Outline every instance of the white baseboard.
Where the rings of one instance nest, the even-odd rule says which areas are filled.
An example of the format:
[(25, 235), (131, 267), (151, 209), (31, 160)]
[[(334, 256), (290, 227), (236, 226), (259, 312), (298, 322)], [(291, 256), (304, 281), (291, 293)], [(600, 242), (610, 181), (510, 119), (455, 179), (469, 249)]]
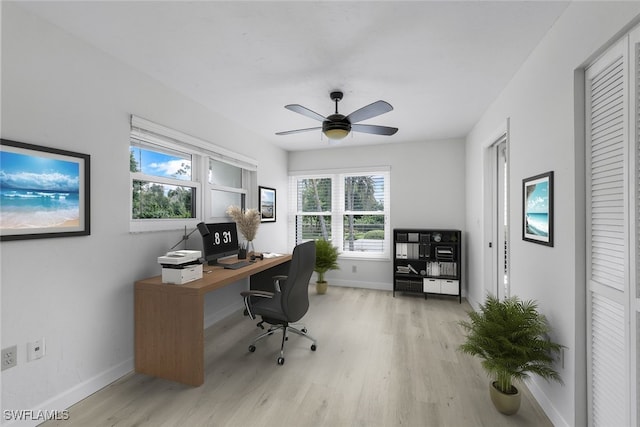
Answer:
[(329, 286), (336, 286), (358, 288), (371, 289), (376, 290), (393, 291), (392, 285), (388, 282), (369, 282), (342, 280), (333, 280), (333, 279), (329, 282)]
[(44, 419), (39, 419), (34, 415), (50, 413), (55, 410), (61, 411), (66, 409), (128, 374), (134, 370), (134, 358), (129, 358), (123, 362), (75, 386), (40, 404), (35, 408), (26, 412), (26, 418), (36, 418), (36, 419), (13, 420), (1, 425), (15, 427), (34, 427), (45, 421)]
[[(34, 427), (47, 420), (42, 419), (43, 414), (50, 414), (54, 411), (63, 411), (94, 393), (102, 389), (117, 380), (134, 371), (134, 359), (130, 358), (117, 365), (81, 383), (38, 405), (33, 409), (22, 411), (17, 416), (23, 418), (22, 420), (16, 419), (8, 421), (2, 415), (2, 427)], [(210, 314), (205, 317), (205, 328), (210, 326), (242, 309), (243, 305), (240, 301), (240, 303), (227, 306)]]
[(539, 387), (536, 382), (532, 381), (527, 381), (526, 383), (527, 387), (535, 399), (543, 410), (554, 426), (559, 427), (569, 427), (571, 426), (562, 416), (558, 411), (546, 394)]
[(204, 327), (205, 329), (211, 326), (229, 316), (240, 310), (245, 306), (243, 302), (240, 298), (238, 304), (230, 304), (211, 313), (205, 314), (204, 323)]

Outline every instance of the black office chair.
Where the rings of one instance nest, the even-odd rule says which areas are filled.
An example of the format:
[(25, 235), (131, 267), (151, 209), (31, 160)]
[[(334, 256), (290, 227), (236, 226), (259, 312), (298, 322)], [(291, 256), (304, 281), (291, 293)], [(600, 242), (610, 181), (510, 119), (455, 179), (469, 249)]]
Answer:
[(308, 335), (305, 326), (299, 329), (291, 325), (300, 320), (306, 313), (309, 306), (308, 291), (309, 283), (315, 264), (315, 241), (310, 241), (297, 245), (294, 249), (287, 276), (274, 276), (274, 292), (258, 291), (245, 291), (241, 293), (244, 299), (247, 314), (253, 319), (261, 315), (262, 321), (257, 325), (264, 329), (263, 324), (265, 322), (271, 325), (267, 331), (255, 338), (248, 348), (250, 352), (254, 352), (256, 348), (255, 343), (281, 329), (283, 331), (280, 355), (277, 360), (278, 365), (284, 364), (284, 345), (288, 338), (288, 331), (302, 336), (312, 341), (311, 350), (316, 351), (316, 340)]

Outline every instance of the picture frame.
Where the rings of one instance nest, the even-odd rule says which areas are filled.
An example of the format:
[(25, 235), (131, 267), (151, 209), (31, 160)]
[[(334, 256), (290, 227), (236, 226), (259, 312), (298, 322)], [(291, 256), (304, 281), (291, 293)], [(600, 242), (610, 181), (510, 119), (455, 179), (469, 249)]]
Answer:
[(259, 210), (261, 214), (261, 222), (276, 222), (276, 191), (274, 188), (259, 186), (259, 198), (258, 202)]
[(4, 139), (0, 139), (0, 241), (80, 236), (90, 235), (90, 155), (53, 148)]
[(550, 171), (542, 174), (523, 179), (523, 198), (522, 239), (530, 242), (553, 247), (554, 243), (554, 172)]

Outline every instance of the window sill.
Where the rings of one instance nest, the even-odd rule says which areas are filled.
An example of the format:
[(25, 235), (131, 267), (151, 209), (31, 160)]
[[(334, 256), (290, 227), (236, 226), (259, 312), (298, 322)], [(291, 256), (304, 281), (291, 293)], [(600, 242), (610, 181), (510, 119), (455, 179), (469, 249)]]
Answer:
[(161, 231), (182, 230), (186, 227), (188, 233), (195, 229), (198, 223), (202, 221), (198, 219), (192, 218), (190, 219), (177, 219), (155, 220), (131, 220), (129, 230), (130, 233), (137, 233)]
[(387, 254), (381, 254), (378, 256), (372, 256), (369, 254), (365, 255), (364, 253), (361, 255), (348, 253), (350, 254), (340, 254), (338, 258), (341, 260), (348, 260), (371, 261), (377, 261), (386, 262), (391, 261), (391, 257)]

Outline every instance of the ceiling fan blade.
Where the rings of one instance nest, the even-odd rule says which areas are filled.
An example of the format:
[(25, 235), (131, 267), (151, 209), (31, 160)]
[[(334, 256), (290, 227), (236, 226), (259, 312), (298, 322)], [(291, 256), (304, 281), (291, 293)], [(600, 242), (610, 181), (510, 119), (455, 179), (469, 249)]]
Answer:
[(327, 119), (323, 116), (305, 107), (298, 104), (290, 104), (285, 106), (285, 108), (292, 111), (306, 116), (313, 119), (321, 121), (323, 121)]
[(358, 124), (352, 124), (351, 129), (353, 131), (379, 135), (384, 135), (388, 136), (393, 135), (398, 131), (398, 128), (392, 127), (374, 125)]
[(346, 117), (351, 123), (355, 123), (372, 118), (385, 113), (393, 110), (393, 107), (388, 103), (384, 101), (380, 100), (373, 103), (363, 107), (353, 112)]
[(323, 128), (319, 127), (315, 127), (313, 128), (309, 128), (286, 131), (278, 132), (277, 131), (276, 135), (286, 135), (299, 133), (311, 131), (321, 130)]

